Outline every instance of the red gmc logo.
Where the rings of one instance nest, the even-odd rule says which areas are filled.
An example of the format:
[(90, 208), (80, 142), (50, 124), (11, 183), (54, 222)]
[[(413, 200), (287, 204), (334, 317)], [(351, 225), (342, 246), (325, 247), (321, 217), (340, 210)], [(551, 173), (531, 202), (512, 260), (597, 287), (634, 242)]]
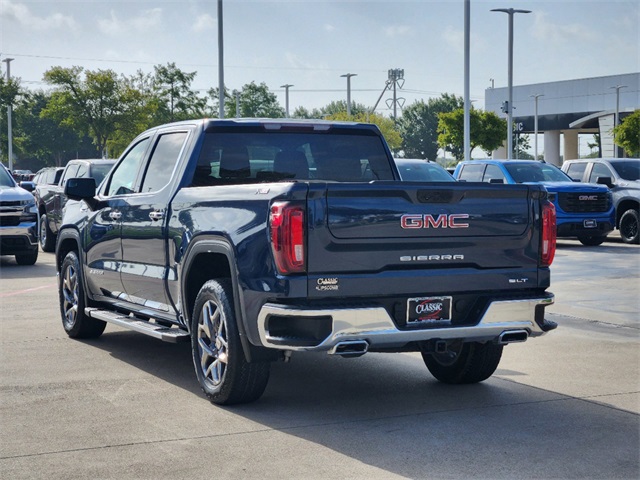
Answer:
[(404, 229), (440, 228), (468, 228), (469, 224), (461, 221), (469, 218), (469, 214), (442, 214), (435, 217), (430, 214), (406, 214), (401, 216), (401, 227)]

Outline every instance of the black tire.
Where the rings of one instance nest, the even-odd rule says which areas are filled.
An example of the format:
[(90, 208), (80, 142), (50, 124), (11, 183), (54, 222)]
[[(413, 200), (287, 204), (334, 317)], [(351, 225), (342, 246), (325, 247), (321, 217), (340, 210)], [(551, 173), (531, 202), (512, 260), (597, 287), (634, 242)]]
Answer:
[(40, 218), (40, 230), (39, 228), (40, 239), (39, 240), (41, 249), (45, 252), (52, 252), (55, 250), (56, 236), (49, 227), (46, 213), (43, 213)]
[(605, 241), (606, 237), (607, 236), (580, 236), (582, 237), (578, 237), (578, 239), (583, 245), (588, 246), (596, 246), (600, 245)]
[(31, 253), (15, 255), (16, 262), (20, 265), (33, 265), (36, 263), (38, 256), (38, 251), (37, 246)]
[(75, 251), (70, 251), (66, 256), (61, 266), (59, 284), (59, 294), (60, 308), (63, 326), (67, 334), (72, 338), (97, 338), (102, 334), (106, 327), (106, 323), (100, 320), (94, 319), (86, 315), (85, 308), (87, 304), (82, 279), (82, 274), (77, 254)]
[(211, 280), (204, 284), (197, 295), (191, 322), (192, 355), (197, 378), (206, 396), (212, 403), (223, 405), (246, 403), (257, 400), (263, 393), (268, 383), (270, 368), (270, 362), (247, 363), (238, 331), (233, 305), (232, 287), (230, 281), (226, 280)]
[(639, 215), (638, 210), (631, 208), (624, 212), (620, 219), (619, 226), (619, 231), (623, 242), (630, 244), (639, 244), (640, 242), (639, 229), (638, 231)]
[(432, 375), (441, 382), (451, 384), (464, 384), (477, 383), (485, 380), (491, 376), (497, 368), (501, 358), (503, 346), (491, 343), (481, 343), (473, 342), (463, 343), (459, 341), (450, 344), (446, 353), (422, 353), (423, 360)]

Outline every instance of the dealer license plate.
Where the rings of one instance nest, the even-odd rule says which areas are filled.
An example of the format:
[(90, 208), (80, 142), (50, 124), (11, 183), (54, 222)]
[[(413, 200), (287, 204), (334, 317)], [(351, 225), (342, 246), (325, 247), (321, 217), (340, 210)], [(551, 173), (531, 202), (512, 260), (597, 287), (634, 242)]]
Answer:
[(409, 298), (407, 305), (407, 324), (412, 324), (436, 322), (447, 321), (451, 321), (451, 311), (452, 297), (427, 297)]

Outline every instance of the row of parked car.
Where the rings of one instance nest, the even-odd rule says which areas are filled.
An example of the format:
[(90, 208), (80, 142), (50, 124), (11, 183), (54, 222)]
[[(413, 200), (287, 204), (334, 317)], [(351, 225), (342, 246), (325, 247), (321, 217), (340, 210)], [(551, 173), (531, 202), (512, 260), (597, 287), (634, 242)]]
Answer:
[(62, 219), (62, 214), (65, 203), (64, 187), (68, 178), (94, 178), (98, 185), (114, 164), (116, 160), (106, 159), (79, 159), (69, 161), (65, 167), (46, 167), (37, 172), (30, 180), (16, 181), (15, 177), (3, 165), (0, 169), (0, 255), (14, 255), (17, 263), (23, 265), (32, 265), (38, 260), (38, 246), (45, 252), (54, 252), (57, 232)]
[[(526, 160), (475, 160), (459, 163), (452, 174), (435, 162), (426, 160), (397, 158), (396, 162), (402, 181), (444, 182), (464, 181), (502, 184), (539, 183), (545, 186), (556, 208), (557, 222), (557, 236), (578, 238), (584, 245), (600, 245), (616, 227), (625, 243), (639, 244), (638, 230), (640, 195), (640, 159), (626, 158), (569, 160), (564, 163), (561, 169), (545, 162)], [(65, 202), (64, 185), (69, 178), (92, 177), (99, 184), (117, 160), (110, 159), (81, 159), (69, 161), (66, 167), (47, 167), (37, 172), (31, 180), (18, 183), (3, 165), (0, 171), (0, 255), (15, 255), (17, 263), (25, 265), (35, 264), (38, 254), (38, 245), (46, 252), (53, 252)]]
[(639, 244), (638, 213), (640, 201), (640, 158), (612, 158), (607, 159), (589, 159), (571, 160), (564, 162), (562, 169), (548, 163), (531, 160), (475, 160), (459, 163), (451, 174), (434, 162), (416, 159), (395, 159), (402, 179), (408, 181), (452, 181), (483, 182), (499, 184), (537, 183), (545, 186), (556, 208), (557, 220), (557, 236), (578, 238), (584, 245), (600, 245), (610, 232), (617, 228), (624, 242)]

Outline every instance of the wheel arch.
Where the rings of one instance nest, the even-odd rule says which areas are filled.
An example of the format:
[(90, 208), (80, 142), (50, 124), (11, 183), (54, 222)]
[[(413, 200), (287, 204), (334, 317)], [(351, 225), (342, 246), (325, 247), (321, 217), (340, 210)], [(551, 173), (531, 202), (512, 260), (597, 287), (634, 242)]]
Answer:
[(232, 284), (234, 308), (240, 338), (247, 361), (251, 362), (251, 358), (256, 356), (256, 348), (252, 346), (246, 335), (246, 318), (244, 313), (242, 290), (238, 282), (238, 275), (235, 251), (230, 241), (223, 237), (208, 236), (194, 239), (186, 252), (181, 282), (181, 302), (183, 306), (182, 311), (186, 325), (190, 329), (192, 313), (199, 290), (209, 279), (228, 278)]
[(616, 228), (619, 228), (621, 216), (629, 209), (634, 209), (638, 212), (640, 203), (637, 199), (628, 198), (620, 201), (616, 207)]

